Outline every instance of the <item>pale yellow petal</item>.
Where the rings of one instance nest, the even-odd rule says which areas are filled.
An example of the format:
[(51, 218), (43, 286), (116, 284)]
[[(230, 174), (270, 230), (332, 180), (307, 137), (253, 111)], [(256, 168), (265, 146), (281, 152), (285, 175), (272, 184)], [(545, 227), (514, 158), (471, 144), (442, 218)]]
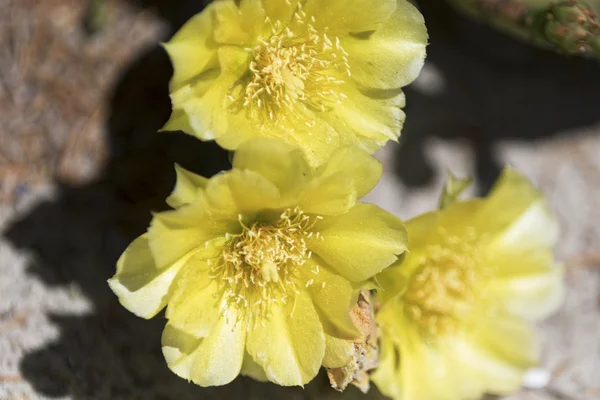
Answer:
[(262, 29), (266, 15), (260, 0), (222, 0), (215, 3), (215, 19), (214, 38), (220, 44), (243, 46), (248, 46), (254, 43)]
[(190, 265), (186, 265), (181, 272), (171, 298), (168, 303), (166, 316), (169, 320), (170, 325), (197, 338), (209, 336), (221, 316), (220, 309), (223, 294), (219, 292), (218, 283), (213, 279), (209, 277), (209, 271), (204, 268), (198, 268), (197, 263), (190, 263)]
[(468, 329), (469, 335), (474, 344), (477, 343), (481, 348), (486, 350), (490, 355), (510, 365), (523, 371), (534, 366), (538, 363), (540, 355), (540, 349), (532, 328), (519, 318), (512, 316), (501, 311), (493, 313), (491, 313), (480, 310), (473, 317)]
[(453, 367), (445, 355), (438, 350), (434, 340), (427, 341), (420, 335), (419, 331), (406, 320), (399, 316), (398, 325), (401, 329), (398, 337), (391, 337), (390, 333), (384, 330), (382, 338), (382, 351), (388, 353), (383, 357), (384, 362), (379, 368), (392, 368), (391, 371), (377, 371), (372, 378), (382, 392), (396, 399), (460, 400), (464, 400), (459, 395), (453, 377)]
[(110, 287), (118, 297), (121, 304), (136, 315), (143, 318), (151, 318), (163, 309), (170, 297), (171, 285), (185, 260), (162, 269), (157, 269), (148, 245), (147, 233), (133, 241), (117, 261), (117, 272), (108, 282)]
[(327, 368), (339, 368), (348, 364), (352, 361), (355, 351), (355, 347), (352, 341), (336, 338), (326, 334), (325, 336), (326, 342), (326, 348), (323, 360), (323, 365)]
[(509, 227), (500, 237), (496, 244), (506, 249), (515, 249), (522, 248), (533, 249), (543, 247), (552, 247), (558, 239), (559, 233), (559, 229), (558, 222), (549, 209), (546, 203), (543, 199), (539, 199), (531, 204)]
[(408, 256), (401, 257), (406, 260), (400, 260), (396, 262), (376, 276), (378, 281), (382, 288), (382, 290), (377, 291), (377, 298), (382, 305), (387, 303), (389, 301), (398, 301), (398, 296), (404, 293), (412, 277), (412, 273), (417, 266), (419, 258), (419, 254), (415, 254), (411, 252)]
[(317, 170), (317, 176), (325, 176), (334, 175), (337, 173), (342, 173), (352, 178), (354, 187), (358, 198), (363, 197), (375, 187), (381, 176), (383, 168), (380, 162), (366, 152), (354, 146), (346, 146), (337, 149), (333, 152), (329, 161)]
[[(330, 153), (340, 145), (340, 134), (327, 122), (321, 118), (322, 113), (309, 110), (307, 106), (297, 101), (294, 106), (295, 113), (282, 111), (280, 119), (274, 122), (264, 115), (264, 112), (251, 103), (248, 107), (230, 108), (227, 121), (228, 125), (227, 131), (217, 138), (217, 142), (223, 147), (229, 149), (235, 149), (244, 142), (257, 137), (279, 138), (293, 145), (301, 148), (304, 152), (309, 165), (316, 167), (327, 161)], [(285, 121), (281, 120), (285, 116)]]
[(220, 70), (216, 78), (211, 75), (206, 76), (210, 84), (202, 81), (196, 82), (190, 88), (187, 94), (177, 97), (172, 95), (173, 109), (183, 109), (189, 118), (189, 125), (193, 128), (193, 132), (186, 132), (194, 135), (203, 140), (213, 140), (229, 130), (230, 106), (230, 101), (228, 97), (230, 90), (234, 84), (248, 69), (250, 54), (242, 49), (231, 46), (219, 47), (218, 54)]
[(371, 0), (308, 0), (304, 8), (305, 12), (310, 16), (314, 16), (315, 20), (314, 25), (317, 30), (322, 30), (326, 28), (334, 35), (342, 35), (354, 32), (361, 32), (370, 31), (376, 29), (392, 15), (397, 6), (396, 0), (379, 0), (375, 2)]
[(342, 40), (342, 45), (349, 54), (349, 63), (353, 78), (360, 86), (383, 89), (393, 89), (406, 86), (416, 79), (424, 63), (428, 36), (423, 17), (417, 9), (406, 0), (397, 0), (397, 7), (395, 11), (383, 24), (380, 28), (370, 34), (349, 36)]
[(208, 69), (213, 68), (217, 65), (217, 45), (213, 37), (213, 31), (214, 27), (212, 22), (215, 3), (208, 5), (202, 12), (194, 16), (186, 22), (182, 28), (164, 46), (171, 59), (173, 65), (174, 73), (170, 83), (170, 88), (171, 92), (178, 90), (192, 79)]
[(278, 139), (262, 138), (258, 138), (246, 142), (238, 147), (233, 158), (233, 169), (249, 169), (261, 175), (266, 178), (278, 187), (282, 196), (293, 198), (298, 196), (299, 191), (303, 189), (307, 181), (311, 178), (312, 172), (305, 158), (301, 149)]
[(268, 379), (264, 370), (261, 366), (257, 364), (247, 352), (245, 352), (242, 367), (240, 373), (242, 375), (247, 376), (255, 380), (262, 382), (267, 382)]
[(332, 216), (345, 213), (355, 205), (357, 196), (356, 190), (354, 184), (353, 179), (345, 173), (341, 172), (334, 173), (336, 174), (315, 177), (305, 189), (302, 194), (302, 198), (297, 205), (306, 213), (311, 214)]
[(530, 250), (505, 254), (495, 252), (499, 255), (490, 266), (496, 269), (495, 277), (486, 285), (485, 290), (489, 297), (494, 299), (503, 304), (510, 313), (532, 321), (544, 319), (558, 309), (563, 301), (565, 293), (564, 272), (562, 267), (555, 264), (551, 250), (547, 249)]
[(456, 364), (455, 367), (457, 371), (464, 370), (470, 373), (466, 376), (470, 377), (473, 383), (478, 383), (483, 391), (494, 394), (509, 394), (519, 388), (521, 384), (523, 375), (523, 370), (497, 358), (492, 354), (479, 346), (476, 346), (471, 340), (458, 337), (447, 338), (443, 345), (446, 353), (451, 357)]
[(345, 339), (355, 339), (360, 337), (360, 333), (353, 323), (349, 313), (351, 307), (356, 304), (356, 291), (347, 279), (331, 271), (324, 261), (313, 255), (313, 257), (307, 261), (299, 272), (299, 285), (306, 287), (306, 291), (310, 296), (317, 311), (326, 334)]
[(293, 305), (283, 306), (273, 303), (272, 314), (269, 319), (263, 320), (264, 326), (260, 324), (248, 333), (247, 350), (257, 364), (263, 368), (269, 380), (283, 386), (304, 385), (315, 377), (321, 365), (325, 351), (325, 339), (322, 327), (309, 295), (301, 291), (296, 297)]
[(405, 105), (405, 96), (400, 89), (384, 93), (376, 93), (358, 89), (352, 85), (345, 85), (342, 90), (348, 98), (333, 108), (333, 110), (322, 114), (321, 117), (329, 123), (333, 128), (342, 133), (341, 138), (344, 144), (355, 145), (370, 153), (377, 151), (389, 140), (397, 140), (404, 122), (405, 115), (401, 108)]
[(282, 206), (281, 199), (278, 188), (270, 181), (258, 173), (251, 170), (244, 170), (234, 169), (223, 174), (218, 175), (210, 179), (205, 190), (208, 211), (213, 218), (237, 220), (240, 214), (245, 216), (262, 211), (272, 209), (277, 209)]
[(439, 223), (440, 214), (437, 210), (433, 212), (428, 212), (406, 221), (406, 227), (409, 236), (408, 239), (410, 251), (412, 252), (417, 249), (421, 249), (433, 242), (432, 239), (433, 234), (435, 233)]
[(352, 281), (362, 281), (372, 277), (396, 261), (401, 254), (407, 249), (407, 235), (403, 223), (398, 218), (374, 205), (357, 203), (348, 213), (336, 216), (328, 216), (314, 226), (314, 230), (319, 232), (323, 240), (313, 235), (308, 242), (309, 248), (323, 259), (333, 269), (341, 275)]
[(206, 207), (200, 198), (193, 203), (173, 211), (168, 211), (155, 214), (148, 231), (148, 240), (151, 252), (158, 268), (163, 268), (173, 264), (190, 252), (204, 245), (208, 241), (224, 235), (228, 232), (233, 232), (240, 227), (237, 221), (212, 220), (205, 211)]
[(527, 178), (511, 168), (506, 168), (503, 172), (501, 176), (496, 182), (480, 211), (476, 215), (476, 219), (473, 221), (478, 231), (485, 232), (492, 234), (498, 234), (509, 230), (510, 227), (532, 207), (536, 207), (538, 202), (542, 200), (541, 193), (535, 189)]
[(208, 179), (186, 170), (175, 163), (176, 179), (176, 184), (174, 189), (170, 196), (166, 200), (168, 205), (174, 208), (178, 208), (191, 203), (196, 199), (199, 191), (203, 190), (207, 183)]
[(295, 10), (299, 0), (287, 0), (283, 1), (279, 0), (262, 0), (262, 4), (267, 16), (273, 21), (279, 21), (283, 24), (287, 23), (291, 18)]
[(186, 112), (181, 108), (173, 108), (169, 119), (165, 125), (158, 132), (171, 131), (178, 131), (180, 130), (184, 132), (191, 133), (194, 131), (190, 124), (189, 118)]
[(235, 379), (240, 372), (244, 355), (246, 328), (242, 322), (236, 322), (235, 310), (232, 310), (228, 318), (221, 317), (208, 337), (198, 339), (168, 324), (163, 333), (162, 339), (163, 353), (170, 369), (179, 376), (192, 381), (196, 384), (202, 386), (212, 386), (225, 385)]

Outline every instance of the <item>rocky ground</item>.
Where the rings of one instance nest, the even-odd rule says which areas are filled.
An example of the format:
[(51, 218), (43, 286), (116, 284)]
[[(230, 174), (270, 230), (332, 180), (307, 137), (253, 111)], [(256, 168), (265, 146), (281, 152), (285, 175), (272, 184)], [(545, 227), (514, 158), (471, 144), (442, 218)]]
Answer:
[[(85, 9), (81, 0), (0, 0), (0, 11), (0, 202), (0, 399), (131, 399), (292, 398), (383, 398), (374, 390), (366, 397), (353, 388), (341, 396), (330, 389), (322, 376), (302, 390), (281, 388), (241, 378), (223, 389), (200, 389), (174, 376), (164, 365), (159, 344), (163, 320), (142, 321), (121, 308), (105, 284), (122, 249), (147, 225), (150, 210), (160, 209), (173, 183), (173, 161), (206, 175), (227, 167), (227, 155), (216, 148), (179, 134), (155, 134), (170, 113), (166, 85), (171, 72), (167, 57), (156, 44), (185, 19), (185, 14), (166, 9), (159, 0), (138, 2), (136, 7), (121, 1), (110, 1), (106, 27), (92, 36), (79, 29)], [(408, 91), (409, 113), (403, 146), (389, 145), (378, 155), (386, 167), (383, 179), (367, 199), (406, 219), (435, 207), (446, 167), (458, 175), (477, 175), (479, 188), (486, 189), (501, 164), (510, 164), (526, 174), (545, 193), (563, 228), (556, 255), (566, 266), (567, 299), (562, 309), (538, 328), (544, 344), (542, 371), (550, 375), (550, 383), (540, 390), (525, 389), (509, 398), (516, 400), (600, 400), (600, 207), (600, 126), (598, 65), (585, 61), (564, 59), (509, 42), (505, 47), (492, 45), (493, 53), (511, 53), (499, 63), (484, 57), (475, 57), (476, 47), (455, 46), (434, 24), (436, 14), (425, 14), (431, 22), (431, 59), (418, 82)]]

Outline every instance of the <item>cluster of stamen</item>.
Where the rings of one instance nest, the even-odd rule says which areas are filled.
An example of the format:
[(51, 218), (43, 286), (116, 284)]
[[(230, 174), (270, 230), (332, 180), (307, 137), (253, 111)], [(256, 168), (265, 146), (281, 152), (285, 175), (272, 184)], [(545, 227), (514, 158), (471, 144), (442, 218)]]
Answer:
[(249, 311), (246, 316), (252, 320), (249, 325), (261, 322), (264, 317), (269, 317), (272, 304), (287, 304), (299, 291), (297, 287), (297, 275), (299, 270), (312, 255), (307, 246), (307, 239), (314, 235), (321, 239), (320, 233), (311, 230), (320, 216), (311, 217), (297, 208), (285, 210), (275, 222), (257, 221), (246, 224), (242, 215), (237, 216), (243, 231), (236, 234), (228, 234), (220, 256), (211, 262), (210, 277), (217, 280), (222, 289), (218, 292), (224, 295), (220, 311), (225, 316), (229, 307), (234, 304)]
[[(320, 33), (314, 27), (315, 17), (308, 17), (299, 4), (291, 23), (284, 28), (279, 20), (274, 22), (267, 17), (266, 24), (271, 24), (271, 35), (266, 39), (261, 39), (259, 44), (248, 50), (252, 52), (252, 60), (249, 67), (250, 75), (246, 86), (236, 95), (233, 90), (228, 97), (233, 104), (239, 104), (251, 111), (257, 110), (263, 120), (269, 120), (276, 123), (281, 123), (293, 116), (299, 116), (296, 104), (299, 101), (316, 110), (324, 111), (343, 101), (347, 96), (339, 89), (345, 80), (339, 79), (345, 75), (350, 76), (350, 67), (348, 61), (348, 54), (341, 45), (338, 37), (328, 37), (326, 28)], [(305, 121), (306, 126), (314, 126), (315, 121)]]
[(466, 235), (461, 237), (448, 235), (444, 230), (439, 229), (444, 238), (443, 244), (429, 246), (421, 260), (404, 296), (404, 309), (406, 313), (419, 327), (424, 334), (432, 336), (454, 331), (458, 325), (459, 321), (471, 310), (476, 300), (476, 282), (481, 278), (482, 254), (477, 243), (477, 234), (471, 228)]

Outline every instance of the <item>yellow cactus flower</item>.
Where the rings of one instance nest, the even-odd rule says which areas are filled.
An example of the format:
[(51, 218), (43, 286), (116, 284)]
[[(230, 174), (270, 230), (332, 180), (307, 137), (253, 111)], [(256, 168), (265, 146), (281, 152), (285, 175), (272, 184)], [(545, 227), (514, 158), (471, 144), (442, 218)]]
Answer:
[(232, 170), (206, 179), (177, 167), (177, 184), (167, 203), (176, 209), (155, 214), (148, 232), (135, 240), (118, 261), (116, 274), (108, 283), (123, 305), (141, 318), (152, 318), (166, 305), (167, 324), (162, 339), (163, 352), (169, 367), (178, 375), (202, 386), (224, 385), (241, 374), (283, 385), (303, 385), (314, 377), (322, 364), (332, 367), (344, 366), (353, 356), (352, 340), (360, 335), (348, 314), (361, 288), (370, 286), (373, 276), (396, 261), (406, 248), (406, 233), (401, 220), (375, 206), (355, 202), (376, 184), (381, 174), (381, 165), (367, 153), (354, 147), (338, 148), (328, 162), (317, 169), (310, 168), (301, 150), (277, 139), (252, 139), (239, 147), (234, 156)]
[(527, 180), (512, 169), (506, 169), (488, 197), (450, 204), (440, 211), (430, 212), (407, 222), (410, 250), (403, 263), (388, 268), (377, 278), (384, 289), (379, 296), (382, 304), (377, 320), (382, 329), (380, 366), (372, 378), (382, 393), (396, 400), (474, 400), (486, 393), (503, 395), (516, 390), (521, 384), (524, 371), (538, 362), (539, 350), (530, 323), (547, 316), (560, 305), (563, 295), (562, 269), (555, 264), (552, 251), (559, 229), (541, 194), (534, 189)]
[(422, 15), (406, 0), (215, 0), (205, 10), (188, 21), (165, 46), (174, 66), (174, 74), (170, 84), (173, 112), (164, 130), (182, 130), (203, 140), (216, 140), (220, 146), (232, 150), (251, 137), (277, 137), (300, 147), (306, 152), (309, 164), (316, 166), (324, 162), (336, 147), (353, 144), (373, 153), (389, 140), (397, 140), (404, 120), (403, 108), (405, 101), (401, 88), (415, 79), (424, 63), (427, 34)]

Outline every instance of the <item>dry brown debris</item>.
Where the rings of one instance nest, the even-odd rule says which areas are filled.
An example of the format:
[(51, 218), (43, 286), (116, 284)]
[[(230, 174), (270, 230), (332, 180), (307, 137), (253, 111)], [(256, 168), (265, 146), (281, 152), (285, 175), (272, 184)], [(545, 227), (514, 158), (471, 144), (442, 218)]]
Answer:
[(377, 342), (378, 338), (377, 329), (374, 317), (374, 311), (371, 294), (367, 289), (360, 292), (357, 304), (351, 311), (352, 320), (363, 336), (362, 339), (354, 343), (355, 349), (355, 353), (352, 361), (342, 368), (327, 369), (327, 373), (331, 384), (333, 388), (339, 391), (345, 390), (349, 384), (352, 384), (360, 389), (363, 393), (367, 393), (370, 387), (369, 372), (378, 366), (378, 347)]

